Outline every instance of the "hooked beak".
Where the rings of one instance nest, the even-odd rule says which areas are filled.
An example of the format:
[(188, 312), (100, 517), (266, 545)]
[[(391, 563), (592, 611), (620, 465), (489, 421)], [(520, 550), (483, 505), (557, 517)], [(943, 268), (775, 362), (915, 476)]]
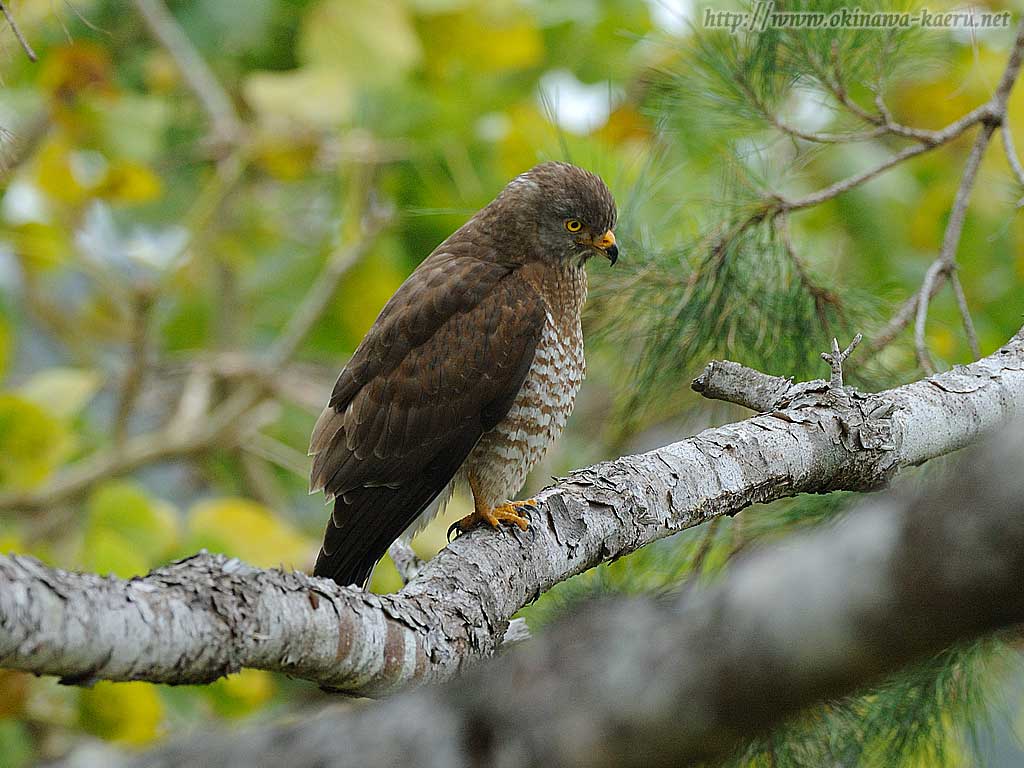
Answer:
[(601, 238), (594, 242), (594, 246), (603, 251), (609, 260), (611, 265), (616, 264), (618, 257), (618, 250), (615, 237), (612, 230), (608, 230)]

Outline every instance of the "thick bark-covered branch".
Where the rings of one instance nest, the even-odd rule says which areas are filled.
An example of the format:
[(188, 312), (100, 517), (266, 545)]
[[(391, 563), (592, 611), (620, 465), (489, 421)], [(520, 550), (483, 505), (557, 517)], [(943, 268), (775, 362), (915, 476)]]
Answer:
[(1024, 566), (1024, 421), (964, 459), (941, 485), (918, 498), (875, 497), (841, 523), (740, 558), (718, 583), (704, 590), (685, 590), (675, 604), (650, 598), (606, 601), (560, 623), (538, 641), (449, 686), (421, 690), (354, 713), (331, 713), (277, 727), (188, 737), (133, 759), (106, 752), (77, 754), (73, 765), (206, 766), (423, 766), (633, 766), (684, 765), (724, 755), (743, 740), (813, 702), (847, 694), (885, 674), (964, 639), (1024, 621), (1024, 594), (1018, 581)]
[(769, 412), (638, 456), (629, 456), (580, 470), (540, 494), (528, 532), (477, 530), (455, 540), (397, 594), (382, 596), (363, 593), (301, 574), (256, 569), (223, 557), (200, 555), (131, 581), (55, 571), (23, 557), (0, 558), (0, 666), (65, 677), (70, 681), (95, 678), (183, 683), (207, 681), (244, 666), (280, 671), (357, 694), (378, 694), (414, 684), (446, 680), (497, 649), (515, 612), (559, 581), (718, 515), (733, 514), (750, 505), (804, 492), (878, 488), (897, 470), (961, 448), (980, 435), (1024, 414), (1024, 331), (995, 353), (973, 364), (877, 395), (798, 385)]

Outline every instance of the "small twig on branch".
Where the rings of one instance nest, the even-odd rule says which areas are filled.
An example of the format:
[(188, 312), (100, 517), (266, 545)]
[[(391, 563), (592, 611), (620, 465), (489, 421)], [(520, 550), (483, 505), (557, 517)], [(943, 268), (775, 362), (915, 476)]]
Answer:
[(979, 342), (962, 284), (959, 278), (958, 271), (954, 270), (950, 276), (950, 282), (952, 287), (971, 352), (973, 361), (979, 359), (981, 355)]
[(131, 324), (129, 346), (129, 362), (121, 383), (114, 423), (113, 438), (115, 444), (122, 445), (126, 437), (132, 414), (146, 374), (150, 320), (155, 298), (145, 286), (139, 286), (133, 294), (130, 320)]
[[(928, 307), (934, 284), (941, 274), (948, 278), (956, 268), (956, 255), (962, 232), (970, 197), (984, 153), (996, 127), (996, 123), (986, 122), (977, 137), (966, 162), (945, 232), (939, 256), (929, 269), (918, 295), (915, 325), (915, 347), (920, 365), (930, 375), (935, 370), (928, 351), (925, 337)], [(971, 325), (968, 314), (965, 325)], [(1019, 54), (1016, 58), (1019, 67)]]
[(372, 248), (378, 237), (391, 222), (393, 214), (388, 210), (372, 208), (363, 232), (356, 242), (336, 249), (329, 257), (326, 264), (300, 305), (291, 316), (285, 328), (267, 353), (268, 368), (275, 369), (291, 358), (303, 341), (326, 310), (336, 293), (341, 280)]
[(792, 379), (769, 375), (734, 362), (716, 360), (708, 364), (702, 372), (691, 384), (692, 389), (709, 399), (720, 400), (737, 404), (758, 412), (766, 412), (774, 409), (782, 398), (795, 386)]
[(36, 54), (27, 40), (24, 36), (12, 15), (4, 2), (0, 0), (0, 11), (6, 19), (16, 38), (30, 61), (37, 63), (38, 59)]
[(928, 375), (934, 374), (936, 370), (932, 361), (927, 347), (926, 332), (927, 316), (930, 297), (936, 292), (940, 275), (944, 276), (948, 265), (938, 258), (930, 266), (919, 290), (916, 305), (914, 332), (914, 338), (915, 350), (920, 367)]
[(388, 553), (398, 572), (404, 584), (406, 584), (418, 576), (425, 563), (415, 552), (406, 540), (399, 538), (388, 548)]
[[(1024, 166), (1021, 161), (1016, 149), (1008, 113), (1003, 119), (1001, 133), (1002, 144), (1019, 190), (1024, 190)], [(1015, 203), (1018, 209), (1024, 206), (1024, 195)]]
[(833, 337), (831, 353), (821, 353), (821, 358), (830, 365), (831, 371), (829, 386), (830, 390), (840, 390), (844, 388), (843, 375), (843, 364), (864, 338), (861, 333), (857, 333), (851, 342), (844, 350), (840, 350), (838, 339)]

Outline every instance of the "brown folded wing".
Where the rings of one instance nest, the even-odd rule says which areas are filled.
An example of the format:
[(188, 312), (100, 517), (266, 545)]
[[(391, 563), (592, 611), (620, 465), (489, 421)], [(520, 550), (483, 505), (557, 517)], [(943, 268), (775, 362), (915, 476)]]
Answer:
[(518, 270), (464, 255), (457, 253), (435, 253), (417, 269), (393, 296), (337, 380), (330, 402), (314, 428), (310, 451), (314, 457), (310, 488), (321, 489), (336, 501), (314, 572), (343, 584), (363, 583), (385, 550), (448, 485), (482, 434), (496, 425), (508, 411), (527, 374), (544, 326), (545, 312), (542, 298)]

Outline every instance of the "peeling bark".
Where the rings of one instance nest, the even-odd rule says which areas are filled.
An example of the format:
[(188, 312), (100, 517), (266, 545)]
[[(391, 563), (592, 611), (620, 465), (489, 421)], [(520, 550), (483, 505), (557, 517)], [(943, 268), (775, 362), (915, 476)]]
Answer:
[(829, 388), (825, 381), (793, 386), (776, 395), (765, 413), (641, 455), (624, 457), (577, 471), (540, 494), (529, 531), (477, 529), (451, 543), (397, 594), (382, 596), (363, 593), (298, 573), (256, 569), (232, 559), (204, 553), (129, 581), (49, 569), (28, 557), (0, 557), (0, 666), (63, 677), (68, 683), (100, 679), (185, 683), (206, 682), (244, 666), (283, 672), (357, 695), (380, 695), (406, 686), (447, 680), (497, 649), (515, 612), (560, 581), (717, 515), (734, 514), (750, 505), (800, 493), (874, 489), (883, 485), (897, 469), (952, 452), (1024, 412), (1024, 331), (995, 353), (973, 364), (876, 395)]
[(649, 597), (604, 600), (562, 621), (537, 640), (451, 684), (414, 691), (356, 711), (331, 710), (274, 727), (192, 735), (136, 757), (98, 747), (77, 751), (67, 765), (79, 768), (210, 766), (290, 765), (296, 768), (414, 766), (523, 768), (537, 765), (638, 767), (688, 765), (724, 756), (743, 740), (818, 700), (843, 696), (911, 662), (926, 658), (952, 643), (1024, 621), (1024, 596), (1019, 579), (1024, 567), (1024, 421), (970, 455), (936, 487), (917, 498), (890, 494), (873, 497), (838, 523), (740, 557), (714, 586), (687, 590), (670, 602)]

